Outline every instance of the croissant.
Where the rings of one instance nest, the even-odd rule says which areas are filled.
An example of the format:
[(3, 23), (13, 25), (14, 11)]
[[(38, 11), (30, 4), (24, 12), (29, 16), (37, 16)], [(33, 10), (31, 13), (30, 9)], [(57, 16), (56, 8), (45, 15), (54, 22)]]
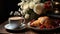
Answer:
[(42, 17), (38, 18), (39, 19), (31, 23), (32, 26), (40, 26), (41, 24), (45, 26), (51, 25), (51, 23), (50, 19), (46, 16)]
[(46, 16), (42, 17), (39, 17), (38, 20), (45, 19), (45, 20), (48, 19), (50, 19)]
[(50, 19), (46, 16), (42, 17), (38, 18), (38, 19), (42, 25), (46, 20)]
[(38, 20), (37, 20), (32, 23), (30, 24), (33, 26), (39, 26), (40, 25), (40, 21)]

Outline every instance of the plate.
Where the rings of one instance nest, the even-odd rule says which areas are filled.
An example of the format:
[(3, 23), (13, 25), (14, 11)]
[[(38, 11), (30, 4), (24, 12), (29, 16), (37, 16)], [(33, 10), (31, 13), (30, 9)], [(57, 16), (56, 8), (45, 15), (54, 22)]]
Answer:
[(11, 30), (22, 30), (26, 28), (25, 25), (26, 24), (23, 24), (18, 27), (18, 26), (14, 24), (15, 25), (7, 24), (3, 27), (6, 29)]
[[(38, 31), (42, 30), (43, 31), (48, 30), (46, 31), (52, 30), (56, 30), (54, 29), (60, 28), (60, 26), (59, 26), (55, 28), (51, 28), (49, 29), (45, 28), (41, 29), (38, 27), (31, 27), (30, 25), (30, 21), (28, 24), (28, 27), (34, 30)], [(59, 23), (59, 25), (60, 25), (60, 24)]]

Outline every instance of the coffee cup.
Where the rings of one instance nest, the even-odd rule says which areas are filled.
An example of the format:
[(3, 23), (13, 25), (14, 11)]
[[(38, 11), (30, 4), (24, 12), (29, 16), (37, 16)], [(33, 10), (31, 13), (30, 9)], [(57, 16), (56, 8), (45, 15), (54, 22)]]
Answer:
[(25, 23), (25, 19), (22, 17), (11, 17), (8, 19), (9, 25), (6, 25), (5, 28), (8, 29), (12, 29), (10, 30), (15, 29), (18, 27), (23, 23)]

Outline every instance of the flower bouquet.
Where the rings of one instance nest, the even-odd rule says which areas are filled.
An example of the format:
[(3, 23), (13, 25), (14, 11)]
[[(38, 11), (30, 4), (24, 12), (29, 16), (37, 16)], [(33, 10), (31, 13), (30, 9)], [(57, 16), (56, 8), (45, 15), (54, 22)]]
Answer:
[(51, 8), (51, 2), (49, 1), (42, 3), (41, 0), (21, 0), (20, 4), (19, 2), (18, 5), (19, 6), (20, 6), (19, 10), (24, 18), (27, 19), (33, 20), (31, 19), (36, 19), (41, 16), (41, 15), (46, 13), (46, 10), (45, 9), (49, 10), (47, 9)]

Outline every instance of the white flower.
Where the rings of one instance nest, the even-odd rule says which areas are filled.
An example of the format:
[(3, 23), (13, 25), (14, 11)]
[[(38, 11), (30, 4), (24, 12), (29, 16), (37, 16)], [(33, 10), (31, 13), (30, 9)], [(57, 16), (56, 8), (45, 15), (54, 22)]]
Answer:
[(23, 1), (19, 3), (18, 2), (18, 6), (24, 5), (26, 3)]
[(24, 0), (27, 1), (32, 1), (30, 0)]
[(30, 2), (29, 4), (29, 8), (32, 9), (34, 8), (35, 4), (34, 2)]
[(25, 15), (27, 12), (27, 10), (22, 10), (21, 13), (23, 15)]
[(26, 13), (27, 11), (28, 10), (23, 10), (23, 13)]
[(44, 7), (44, 3), (40, 3), (40, 5), (43, 9)]
[(32, 0), (24, 0), (28, 2), (34, 1)]
[(19, 15), (21, 14), (17, 11), (15, 11), (14, 15)]
[(42, 0), (33, 0), (33, 2), (37, 3), (41, 1)]
[(22, 5), (20, 4), (22, 3), (18, 3), (18, 6)]
[(30, 15), (29, 14), (25, 14), (25, 19), (28, 19)]
[(33, 10), (34, 10), (35, 13), (39, 15), (42, 13), (42, 9), (43, 9), (40, 4), (36, 4)]
[(28, 3), (26, 3), (24, 4), (22, 9), (25, 10), (29, 8), (28, 5)]
[(18, 10), (19, 11), (21, 11), (20, 7)]
[(25, 15), (25, 12), (24, 14), (22, 10), (21, 13), (23, 15)]
[(23, 9), (23, 5), (21, 5), (20, 8)]
[(13, 13), (13, 11), (11, 11), (10, 14), (11, 16)]

